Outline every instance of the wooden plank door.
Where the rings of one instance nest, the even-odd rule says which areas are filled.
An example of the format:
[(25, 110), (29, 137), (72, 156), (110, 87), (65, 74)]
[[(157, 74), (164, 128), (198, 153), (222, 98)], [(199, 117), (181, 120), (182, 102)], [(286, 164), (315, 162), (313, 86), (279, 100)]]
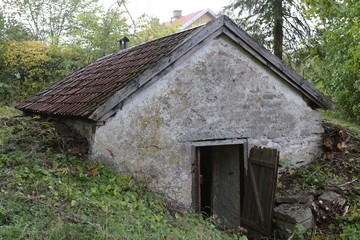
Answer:
[(279, 156), (279, 152), (275, 149), (263, 148), (256, 146), (250, 150), (250, 154), (248, 160), (248, 167), (244, 177), (244, 195), (242, 199), (241, 216), (241, 224), (264, 235), (269, 236), (271, 235), (272, 227), (272, 217), (274, 204), (274, 200), (277, 178), (277, 171)]

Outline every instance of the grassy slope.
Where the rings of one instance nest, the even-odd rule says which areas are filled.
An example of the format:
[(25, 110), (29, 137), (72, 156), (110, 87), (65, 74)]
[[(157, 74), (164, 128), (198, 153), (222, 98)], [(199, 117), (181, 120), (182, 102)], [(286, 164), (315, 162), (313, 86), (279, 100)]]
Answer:
[[(162, 203), (159, 197), (147, 191), (129, 176), (125, 175), (118, 175), (101, 163), (85, 161), (66, 153), (66, 149), (73, 148), (76, 144), (70, 136), (59, 136), (54, 127), (56, 123), (48, 122), (37, 119), (18, 117), (9, 119), (0, 119), (0, 239), (226, 239), (230, 237), (215, 229), (211, 223), (203, 220), (198, 214), (189, 213), (182, 216), (176, 215), (172, 217)], [(13, 114), (12, 110), (7, 109), (8, 113)]]
[[(80, 155), (75, 156), (67, 153), (66, 149), (75, 149), (79, 144), (70, 136), (59, 136), (54, 127), (57, 124), (30, 118), (14, 118), (10, 116), (20, 113), (11, 108), (1, 108), (0, 114), (0, 139), (0, 239), (228, 239), (228, 236), (217, 231), (213, 225), (196, 214), (189, 213), (184, 216), (171, 217), (159, 197), (147, 191), (128, 175), (117, 175), (101, 163), (84, 161)], [(306, 189), (317, 197), (329, 182), (333, 185), (345, 185), (336, 189), (347, 198), (348, 212), (343, 216), (344, 210), (335, 208), (324, 214), (328, 219), (317, 219), (317, 230), (309, 235), (302, 235), (298, 237), (312, 239), (359, 239), (360, 231), (360, 186), (358, 181), (360, 160), (357, 154), (345, 157), (338, 152), (333, 160), (320, 159), (295, 171), (291, 170), (280, 181), (280, 190), (285, 187)], [(354, 123), (341, 121), (329, 115), (325, 115), (326, 119), (351, 129), (355, 137), (360, 136), (360, 126)]]

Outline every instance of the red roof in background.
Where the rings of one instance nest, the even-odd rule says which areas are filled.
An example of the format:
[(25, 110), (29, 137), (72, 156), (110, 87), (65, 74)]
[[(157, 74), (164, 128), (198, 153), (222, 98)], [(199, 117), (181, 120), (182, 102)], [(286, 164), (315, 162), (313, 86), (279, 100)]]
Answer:
[(181, 25), (183, 25), (190, 21), (192, 19), (204, 10), (200, 10), (200, 11), (195, 12), (181, 17), (176, 20), (179, 21), (183, 24)]
[(123, 50), (100, 58), (63, 79), (43, 91), (28, 99), (16, 106), (19, 110), (55, 115), (88, 117), (100, 106), (106, 102), (113, 95), (120, 90), (146, 70), (152, 65), (156, 63), (176, 48), (184, 39), (195, 31), (195, 29), (191, 29), (162, 38), (134, 47)]

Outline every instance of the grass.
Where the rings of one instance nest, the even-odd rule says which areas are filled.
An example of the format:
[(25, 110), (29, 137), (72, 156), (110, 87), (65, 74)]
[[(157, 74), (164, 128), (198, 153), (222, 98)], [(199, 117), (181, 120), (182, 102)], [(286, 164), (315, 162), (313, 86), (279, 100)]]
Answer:
[[(103, 164), (95, 161), (87, 161), (81, 148), (87, 148), (82, 139), (65, 130), (57, 131), (59, 127), (65, 128), (56, 122), (44, 121), (37, 117), (16, 117), (21, 112), (9, 107), (0, 107), (0, 239), (238, 239), (239, 236), (225, 234), (217, 230), (213, 224), (193, 212), (171, 215), (162, 200), (161, 196), (149, 192), (129, 175), (117, 174)], [(360, 239), (360, 185), (358, 180), (360, 160), (359, 155), (346, 155), (337, 152), (334, 159), (321, 159), (299, 169), (291, 171), (280, 179), (280, 186), (294, 188), (301, 188), (310, 192), (316, 197), (324, 191), (324, 186), (330, 184), (346, 197), (348, 209), (346, 213), (336, 208), (331, 209), (323, 220), (316, 215), (317, 224), (316, 231), (306, 238), (311, 239)], [(360, 126), (355, 123), (338, 119), (329, 113), (323, 113), (324, 120), (341, 125), (356, 137), (360, 135)], [(244, 235), (241, 239), (247, 239)]]
[(357, 138), (360, 138), (360, 123), (358, 123), (354, 121), (347, 120), (339, 117), (337, 113), (333, 111), (323, 111), (321, 115), (322, 119), (331, 123), (339, 125), (347, 129), (353, 133), (354, 133)]
[(201, 215), (190, 212), (173, 216), (169, 213), (160, 196), (149, 192), (129, 175), (117, 174), (103, 164), (95, 161), (88, 161), (82, 156), (75, 153), (69, 154), (67, 149), (74, 149), (79, 140), (70, 135), (61, 135), (56, 129), (58, 123), (29, 117), (22, 117), (10, 118), (16, 112), (5, 107), (5, 114), (0, 115), (8, 118), (1, 120), (0, 133), (0, 239), (238, 239), (237, 235), (230, 236), (217, 230), (212, 223), (203, 219)]
[(21, 111), (16, 109), (12, 107), (7, 106), (3, 106), (1, 107), (0, 108), (0, 119), (9, 119), (15, 116), (22, 114), (22, 112)]

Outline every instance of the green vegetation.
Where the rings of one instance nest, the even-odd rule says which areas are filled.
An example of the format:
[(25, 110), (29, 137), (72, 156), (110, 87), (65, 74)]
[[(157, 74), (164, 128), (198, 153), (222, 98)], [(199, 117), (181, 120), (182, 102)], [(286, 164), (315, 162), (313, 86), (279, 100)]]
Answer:
[(348, 129), (358, 138), (360, 138), (360, 124), (356, 123), (356, 122), (348, 120), (341, 118), (339, 118), (337, 113), (333, 111), (324, 111), (321, 115), (324, 120), (331, 123), (339, 125)]
[(0, 119), (9, 119), (15, 116), (22, 114), (22, 112), (12, 107), (6, 106), (2, 107), (0, 107)]
[[(83, 144), (82, 140), (75, 137), (64, 130), (64, 126), (56, 122), (44, 121), (36, 117), (17, 117), (10, 119), (1, 119), (0, 138), (0, 239), (226, 239), (231, 238), (219, 231), (208, 221), (203, 220), (202, 216), (190, 212), (183, 215), (177, 213), (172, 217), (163, 203), (161, 197), (148, 191), (128, 175), (118, 175), (103, 164), (95, 161), (87, 161), (76, 149)], [(8, 108), (4, 108), (6, 112), (11, 114)], [(62, 131), (55, 131), (61, 127)], [(72, 155), (68, 153), (71, 149)]]
[(309, 39), (308, 42), (311, 47), (308, 56), (305, 61), (308, 67), (305, 75), (323, 91), (328, 95), (332, 97), (337, 104), (338, 110), (344, 117), (360, 120), (360, 18), (360, 1), (354, 0), (346, 0), (342, 1), (332, 0), (326, 0), (310, 1), (306, 1), (310, 8), (308, 12), (311, 17), (317, 20), (317, 27), (318, 33), (313, 39)]
[(228, 5), (224, 9), (224, 13), (234, 18), (237, 23), (242, 28), (254, 37), (269, 49), (273, 51), (275, 55), (281, 59), (286, 56), (289, 61), (289, 56), (293, 54), (294, 50), (302, 47), (301, 39), (307, 38), (310, 33), (310, 29), (308, 21), (305, 16), (305, 12), (306, 6), (303, 1), (293, 0), (259, 0), (255, 1), (251, 0), (230, 0)]
[[(167, 26), (153, 17), (144, 15), (128, 24), (130, 17), (125, 6), (126, 1), (120, 0), (109, 9), (104, 9), (97, 0), (8, 0), (0, 5), (0, 239), (152, 239), (156, 238), (183, 239), (223, 239), (228, 237), (216, 230), (212, 224), (193, 213), (171, 216), (159, 197), (149, 192), (127, 175), (117, 175), (104, 165), (97, 162), (87, 162), (82, 154), (70, 155), (67, 150), (78, 146), (71, 137), (61, 136), (55, 129), (56, 123), (15, 116), (21, 113), (10, 107), (85, 65), (102, 56), (118, 50), (117, 40), (125, 36), (130, 37), (130, 46), (177, 32), (179, 25)], [(333, 99), (337, 106), (336, 112), (325, 112), (322, 117), (329, 122), (338, 124), (351, 133), (351, 139), (360, 139), (360, 126), (353, 122), (360, 122), (360, 2), (356, 0), (308, 0), (302, 1), (278, 0), (244, 1), (232, 0), (225, 11), (261, 42), (282, 57), (327, 95)], [(317, 196), (329, 182), (342, 186), (338, 189), (347, 199), (349, 208), (347, 213), (331, 212), (327, 221), (318, 221), (318, 230), (310, 238), (317, 239), (337, 238), (348, 239), (359, 239), (360, 217), (359, 154), (360, 142), (354, 140), (352, 153), (345, 148), (296, 171), (291, 169), (278, 185), (282, 187), (290, 186), (303, 188)]]
[(119, 39), (126, 36), (130, 39), (129, 45), (132, 46), (179, 31), (179, 25), (168, 26), (164, 23), (160, 23), (156, 18), (144, 15), (138, 19), (134, 19), (135, 24), (131, 27), (128, 23), (129, 15), (126, 11), (126, 1), (115, 1), (111, 7), (106, 9), (96, 0), (30, 0), (26, 1), (14, 0), (10, 0), (0, 3), (0, 105), (13, 105), (36, 93), (68, 75), (85, 65), (104, 55), (119, 51)]

